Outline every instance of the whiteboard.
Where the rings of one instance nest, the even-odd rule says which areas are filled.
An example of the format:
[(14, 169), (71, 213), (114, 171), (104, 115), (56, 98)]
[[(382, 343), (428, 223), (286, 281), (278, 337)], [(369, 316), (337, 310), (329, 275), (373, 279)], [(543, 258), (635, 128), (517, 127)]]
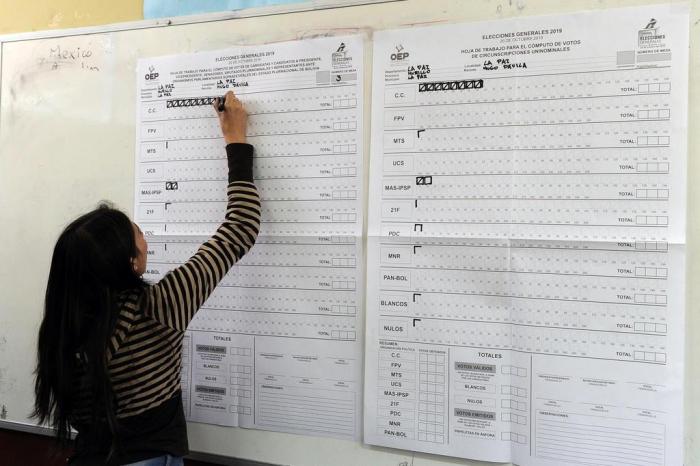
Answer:
[[(33, 401), (33, 374), (37, 331), (42, 315), (43, 296), (51, 253), (57, 235), (68, 222), (106, 198), (130, 214), (134, 205), (135, 67), (138, 58), (322, 36), (358, 33), (372, 34), (374, 30), (437, 23), (485, 20), (657, 3), (639, 0), (409, 0), (303, 11), (304, 7), (259, 10), (244, 14), (219, 15), (47, 33), (36, 33), (0, 38), (0, 258), (0, 420), (27, 425)], [(189, 423), (190, 448), (194, 451), (290, 465), (406, 465), (488, 464), (374, 447), (357, 442)], [(694, 282), (700, 278), (700, 183), (690, 183), (688, 205), (688, 279), (686, 401), (686, 464), (700, 464), (700, 446), (696, 444), (700, 430), (700, 346), (700, 292)], [(696, 52), (699, 42), (700, 0), (691, 3), (690, 128), (695, 128), (700, 110), (699, 59)], [(688, 168), (690, 180), (700, 173), (700, 152), (697, 132), (690, 131)], [(365, 89), (370, 89), (371, 48), (366, 53)], [(365, 116), (369, 122), (370, 96), (366, 93)], [(365, 154), (369, 154), (369, 131), (365, 132)]]

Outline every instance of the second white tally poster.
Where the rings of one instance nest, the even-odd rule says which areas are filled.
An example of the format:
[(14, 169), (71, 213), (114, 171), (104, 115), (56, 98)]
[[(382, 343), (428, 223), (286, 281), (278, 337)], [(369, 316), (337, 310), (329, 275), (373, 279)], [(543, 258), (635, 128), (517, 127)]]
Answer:
[(685, 206), (688, 10), (674, 6), (652, 7), (379, 32), (374, 35), (367, 289), (367, 329), (365, 385), (365, 441), (374, 444), (491, 461), (511, 461), (523, 466), (682, 464), (682, 438)]

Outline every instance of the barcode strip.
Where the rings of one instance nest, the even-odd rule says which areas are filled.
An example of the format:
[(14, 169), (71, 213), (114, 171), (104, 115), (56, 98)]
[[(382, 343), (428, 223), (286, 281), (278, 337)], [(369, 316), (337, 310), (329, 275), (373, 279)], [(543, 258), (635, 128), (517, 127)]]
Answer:
[(195, 387), (195, 391), (201, 393), (209, 393), (221, 395), (226, 395), (226, 388), (216, 387), (204, 386), (200, 385), (196, 385)]
[(222, 346), (218, 346), (204, 345), (197, 344), (196, 347), (196, 351), (199, 352), (205, 352), (221, 354), (226, 354), (226, 347)]

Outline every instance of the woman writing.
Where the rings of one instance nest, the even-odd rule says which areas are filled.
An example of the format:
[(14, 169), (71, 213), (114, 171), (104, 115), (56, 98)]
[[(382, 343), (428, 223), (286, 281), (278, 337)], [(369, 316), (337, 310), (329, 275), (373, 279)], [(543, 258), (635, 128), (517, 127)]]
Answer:
[(42, 423), (48, 421), (55, 430), (59, 441), (68, 441), (71, 427), (77, 431), (72, 465), (110, 465), (169, 466), (182, 464), (182, 457), (188, 453), (187, 434), (180, 389), (181, 347), (187, 324), (227, 272), (253, 246), (259, 230), (260, 200), (252, 176), (253, 147), (246, 143), (247, 114), (240, 101), (230, 91), (225, 97), (224, 110), (218, 113), (228, 159), (228, 203), (224, 221), (213, 236), (183, 265), (170, 272), (157, 284), (149, 285), (140, 278), (146, 269), (146, 242), (139, 228), (120, 211), (103, 206), (75, 220), (61, 234), (54, 249), (46, 292), (45, 311), (39, 334), (35, 390), (35, 417)]

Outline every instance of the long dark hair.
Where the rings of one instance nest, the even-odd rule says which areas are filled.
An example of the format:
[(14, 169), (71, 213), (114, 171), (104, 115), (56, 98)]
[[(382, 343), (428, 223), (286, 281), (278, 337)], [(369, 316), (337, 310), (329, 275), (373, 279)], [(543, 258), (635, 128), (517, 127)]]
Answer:
[(107, 422), (112, 433), (112, 451), (117, 439), (115, 402), (107, 366), (107, 352), (118, 314), (117, 299), (121, 291), (144, 288), (145, 282), (134, 273), (132, 261), (139, 255), (131, 222), (125, 214), (107, 204), (101, 204), (98, 208), (73, 221), (60, 235), (54, 248), (46, 291), (44, 315), (39, 331), (35, 389), (35, 405), (32, 416), (42, 423), (47, 422), (55, 431), (58, 441), (65, 445), (70, 438), (70, 429), (76, 409), (74, 401), (81, 373), (89, 382), (88, 388), (93, 422)]

